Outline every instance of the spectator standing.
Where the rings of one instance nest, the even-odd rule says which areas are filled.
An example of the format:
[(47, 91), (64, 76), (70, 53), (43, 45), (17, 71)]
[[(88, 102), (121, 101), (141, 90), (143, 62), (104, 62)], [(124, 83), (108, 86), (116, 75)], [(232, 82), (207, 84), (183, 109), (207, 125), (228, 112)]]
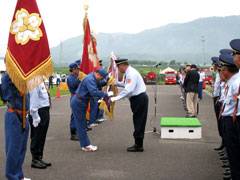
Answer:
[(60, 85), (61, 79), (60, 75), (57, 71), (56, 77), (57, 81), (56, 79), (56, 86), (58, 87)]
[(49, 90), (51, 86), (53, 90), (53, 78), (54, 78), (52, 74), (49, 78), (49, 86), (48, 84)]
[(62, 82), (66, 82), (66, 74), (64, 72), (61, 74), (61, 78)]
[(187, 71), (186, 78), (185, 76), (184, 83), (184, 88), (187, 94), (186, 98), (188, 113), (186, 117), (196, 117), (197, 115), (197, 111), (198, 95), (198, 91), (199, 75), (196, 69), (198, 67), (194, 64), (192, 65), (191, 66), (191, 70)]

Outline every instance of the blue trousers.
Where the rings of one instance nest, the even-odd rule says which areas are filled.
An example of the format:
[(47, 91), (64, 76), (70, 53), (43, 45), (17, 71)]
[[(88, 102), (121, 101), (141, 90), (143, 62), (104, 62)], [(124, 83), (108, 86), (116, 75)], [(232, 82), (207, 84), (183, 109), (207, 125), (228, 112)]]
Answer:
[(27, 118), (26, 121), (26, 128), (24, 133), (22, 133), (22, 126), (16, 114), (12, 112), (6, 111), (5, 116), (5, 138), (6, 158), (6, 178), (9, 180), (20, 180), (24, 178), (24, 173), (23, 175), (22, 167), (25, 157), (27, 146), (27, 142), (29, 130), (29, 126)]
[(94, 97), (90, 99), (90, 108), (89, 121), (88, 123), (89, 125), (95, 123), (96, 119), (97, 119), (98, 109), (98, 102), (99, 98), (98, 97)]
[(71, 101), (71, 106), (74, 118), (75, 125), (79, 136), (80, 145), (81, 147), (85, 147), (89, 145), (90, 145), (90, 141), (87, 134), (86, 127), (86, 113), (88, 106), (88, 102), (86, 102), (74, 95)]
[(96, 119), (103, 119), (104, 118), (103, 114), (104, 116), (104, 110), (100, 109), (99, 108), (98, 114), (98, 118)]
[[(76, 129), (76, 126), (75, 125), (73, 113), (71, 113), (70, 122), (70, 131)], [(70, 101), (71, 104), (71, 101), (73, 97), (74, 96), (71, 96)]]
[(202, 99), (202, 92), (203, 86), (203, 82), (199, 82), (198, 85), (198, 98), (201, 99)]

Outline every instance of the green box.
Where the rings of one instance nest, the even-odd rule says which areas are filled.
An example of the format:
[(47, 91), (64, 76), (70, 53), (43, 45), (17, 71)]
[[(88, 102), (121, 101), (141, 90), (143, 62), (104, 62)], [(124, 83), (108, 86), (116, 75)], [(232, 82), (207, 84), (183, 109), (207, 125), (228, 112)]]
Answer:
[(162, 117), (161, 120), (161, 127), (200, 127), (202, 126), (199, 120), (197, 119), (199, 118), (187, 118), (171, 117)]

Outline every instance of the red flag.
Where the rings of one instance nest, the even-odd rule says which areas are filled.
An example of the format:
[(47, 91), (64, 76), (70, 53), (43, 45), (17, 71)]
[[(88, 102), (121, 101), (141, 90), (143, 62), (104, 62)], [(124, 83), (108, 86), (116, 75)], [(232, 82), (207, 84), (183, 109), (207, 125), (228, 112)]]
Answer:
[(96, 43), (96, 38), (92, 35), (90, 31), (90, 27), (88, 19), (87, 14), (85, 14), (84, 23), (83, 22), (84, 34), (84, 45), (83, 49), (82, 62), (80, 67), (80, 71), (84, 72), (82, 73), (88, 74), (100, 68), (98, 55), (97, 54)]
[(6, 55), (6, 69), (12, 81), (18, 89), (20, 91), (23, 93), (27, 93), (36, 87), (53, 73), (53, 69), (52, 60), (50, 53), (47, 36), (43, 22), (37, 5), (36, 0), (18, 0), (15, 10), (10, 29), (8, 44)]

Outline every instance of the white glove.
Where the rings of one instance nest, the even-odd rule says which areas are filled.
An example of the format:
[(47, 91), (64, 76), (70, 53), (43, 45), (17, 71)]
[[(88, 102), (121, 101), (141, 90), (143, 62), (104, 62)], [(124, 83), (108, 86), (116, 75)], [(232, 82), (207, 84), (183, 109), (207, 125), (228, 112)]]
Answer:
[(116, 97), (112, 97), (110, 98), (111, 102), (113, 102), (117, 100), (117, 98)]
[(98, 103), (100, 103), (104, 100), (100, 99), (99, 98)]
[(108, 97), (114, 96), (113, 95), (113, 91), (109, 91), (108, 93), (107, 91)]
[(40, 117), (36, 119), (33, 119), (33, 126), (36, 128), (40, 122), (41, 118), (40, 120)]

